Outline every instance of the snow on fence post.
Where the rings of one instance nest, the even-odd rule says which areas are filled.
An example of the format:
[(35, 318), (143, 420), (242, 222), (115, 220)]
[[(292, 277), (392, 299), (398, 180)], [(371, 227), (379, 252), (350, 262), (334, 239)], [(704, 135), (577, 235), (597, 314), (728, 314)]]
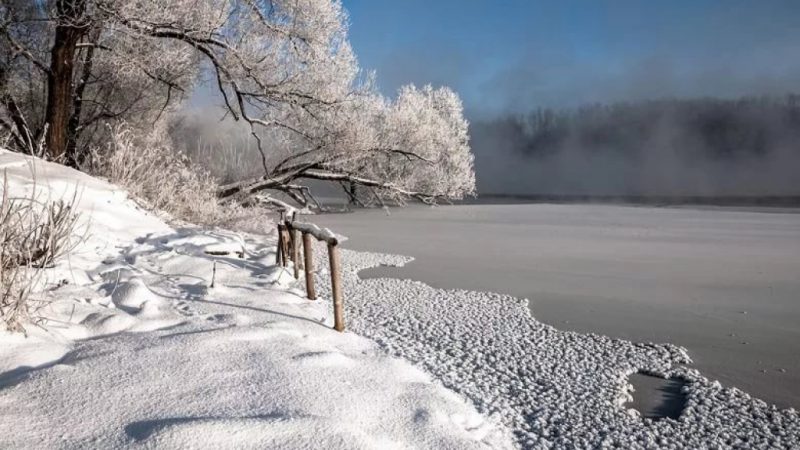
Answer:
[(313, 274), (314, 270), (313, 265), (313, 251), (311, 238), (311, 234), (307, 232), (302, 232), (302, 238), (304, 253), (304, 265), (307, 296), (310, 300), (317, 300), (314, 283), (314, 278)]
[(327, 243), (330, 265), (332, 287), (334, 310), (334, 329), (340, 332), (344, 331), (343, 303), (340, 279), (340, 264), (338, 248), (336, 244)]

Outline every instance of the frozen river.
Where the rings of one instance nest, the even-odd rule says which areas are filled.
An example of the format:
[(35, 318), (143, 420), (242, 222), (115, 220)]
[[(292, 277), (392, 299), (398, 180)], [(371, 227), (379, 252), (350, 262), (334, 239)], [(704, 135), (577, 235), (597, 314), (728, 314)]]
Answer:
[(668, 342), (687, 347), (695, 365), (708, 377), (738, 388), (781, 407), (800, 407), (800, 213), (710, 209), (635, 207), (631, 206), (518, 204), (514, 205), (468, 205), (431, 208), (418, 206), (391, 210), (391, 216), (380, 210), (316, 216), (313, 221), (350, 237), (344, 247), (413, 256), (416, 260), (402, 268), (385, 267), (362, 272), (363, 277), (412, 278), (436, 287), (500, 292), (528, 299), (535, 318), (563, 330), (597, 333), (637, 341)]

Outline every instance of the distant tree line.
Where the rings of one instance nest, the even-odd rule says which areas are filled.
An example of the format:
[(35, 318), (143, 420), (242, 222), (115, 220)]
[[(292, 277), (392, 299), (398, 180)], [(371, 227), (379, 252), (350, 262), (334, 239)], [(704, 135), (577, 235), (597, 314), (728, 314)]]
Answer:
[(773, 151), (791, 146), (800, 154), (800, 95), (791, 94), (784, 97), (751, 97), (729, 100), (711, 98), (689, 99), (667, 99), (611, 104), (595, 104), (572, 110), (560, 110), (540, 108), (523, 115), (509, 115), (474, 124), (476, 134), (502, 137), (506, 145), (523, 155), (536, 158), (545, 158), (568, 149), (588, 153), (605, 153), (632, 158), (654, 150), (675, 152), (679, 156), (687, 158), (735, 159), (739, 157), (767, 156)]
[(800, 184), (796, 175), (800, 172), (800, 95), (787, 95), (782, 97), (667, 99), (608, 104), (595, 104), (569, 110), (539, 108), (524, 114), (507, 114), (472, 123), (470, 131), (478, 169), (478, 189), (482, 194), (509, 193), (521, 195), (660, 196), (800, 196)]

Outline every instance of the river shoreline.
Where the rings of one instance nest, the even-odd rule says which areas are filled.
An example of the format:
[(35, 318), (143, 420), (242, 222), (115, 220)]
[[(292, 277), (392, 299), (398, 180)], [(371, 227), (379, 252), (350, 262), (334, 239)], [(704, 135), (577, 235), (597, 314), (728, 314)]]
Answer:
[(800, 308), (794, 294), (800, 290), (800, 283), (793, 274), (800, 273), (800, 214), (766, 214), (755, 211), (569, 204), (565, 205), (466, 205), (432, 208), (416, 206), (404, 209), (358, 211), (354, 214), (328, 214), (316, 216), (313, 221), (350, 237), (347, 248), (408, 255), (417, 259), (402, 268), (381, 267), (362, 272), (363, 277), (411, 278), (439, 288), (455, 288), (504, 293), (527, 299), (535, 318), (563, 330), (602, 334), (639, 342), (666, 342), (687, 347), (696, 367), (707, 377), (738, 388), (780, 407), (800, 407), (800, 364), (793, 355), (800, 353), (800, 336), (794, 325), (800, 317)]

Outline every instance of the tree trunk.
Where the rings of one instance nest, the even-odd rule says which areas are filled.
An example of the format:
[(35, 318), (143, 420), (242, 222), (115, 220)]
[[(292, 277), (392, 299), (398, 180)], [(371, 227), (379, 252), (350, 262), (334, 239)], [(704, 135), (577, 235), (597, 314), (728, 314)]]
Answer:
[[(85, 152), (78, 153), (77, 145), (80, 134), (80, 125), (83, 103), (83, 96), (92, 71), (95, 47), (91, 46), (86, 49), (82, 64), (82, 68), (79, 80), (73, 94), (71, 116), (68, 122), (66, 152), (70, 165), (80, 165), (86, 157)], [(89, 42), (95, 45), (98, 40), (101, 32), (101, 27), (95, 27), (89, 35)]]
[(86, 4), (85, 0), (61, 0), (57, 2), (58, 22), (56, 27), (54, 43), (51, 50), (50, 73), (48, 79), (48, 95), (45, 119), (47, 130), (46, 142), (48, 155), (52, 159), (75, 165), (74, 155), (67, 155), (69, 136), (68, 126), (72, 112), (74, 88), (73, 77), (77, 45), (87, 30), (87, 25), (83, 21)]

